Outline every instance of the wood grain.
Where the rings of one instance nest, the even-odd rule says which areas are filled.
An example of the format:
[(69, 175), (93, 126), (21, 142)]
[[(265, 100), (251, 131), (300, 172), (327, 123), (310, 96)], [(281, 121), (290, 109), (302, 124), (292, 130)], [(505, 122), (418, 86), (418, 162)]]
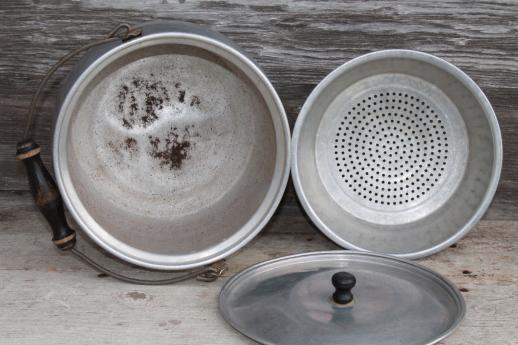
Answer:
[[(485, 219), (518, 219), (518, 205), (515, 201), (518, 190), (518, 175), (514, 173), (518, 166), (518, 98), (516, 82), (518, 78), (517, 34), (518, 26), (518, 5), (512, 1), (485, 2), (444, 1), (440, 3), (415, 1), (322, 1), (279, 1), (274, 6), (264, 1), (190, 1), (146, 0), (104, 1), (98, 0), (56, 1), (3, 0), (0, 6), (1, 53), (0, 59), (0, 190), (28, 190), (21, 164), (14, 160), (14, 147), (21, 134), (23, 119), (36, 84), (51, 65), (70, 50), (105, 34), (117, 23), (124, 21), (134, 23), (157, 19), (185, 20), (208, 26), (225, 34), (239, 44), (263, 67), (283, 100), (292, 127), (304, 101), (314, 86), (332, 70), (350, 59), (371, 51), (392, 48), (403, 48), (425, 51), (446, 59), (466, 71), (486, 92), (499, 118), (504, 142), (504, 163), (501, 181), (496, 197)], [(36, 139), (42, 144), (44, 161), (50, 162), (50, 141), (53, 119), (53, 98), (66, 73), (62, 70), (53, 81), (36, 124)], [(281, 213), (287, 208), (299, 208), (293, 195), (283, 203)]]
[[(221, 286), (228, 277), (257, 262), (294, 253), (338, 248), (321, 234), (303, 214), (290, 183), (281, 206), (265, 231), (247, 247), (229, 259), (229, 270), (223, 279), (211, 284), (190, 281), (174, 286), (132, 286), (101, 277), (77, 260), (57, 251), (50, 241), (51, 234), (31, 199), (22, 165), (15, 161), (15, 145), (22, 132), (23, 119), (38, 82), (51, 65), (70, 50), (103, 35), (119, 22), (137, 23), (157, 19), (185, 20), (209, 26), (236, 41), (261, 65), (279, 93), (292, 126), (305, 99), (320, 80), (339, 65), (362, 54), (380, 49), (403, 48), (425, 51), (446, 59), (466, 71), (482, 88), (494, 106), (501, 126), (504, 143), (504, 163), (501, 182), (495, 199), (484, 220), (456, 246), (419, 262), (445, 275), (462, 289), (468, 308), (466, 318), (458, 331), (441, 343), (445, 345), (518, 344), (518, 202), (518, 175), (514, 173), (518, 166), (518, 39), (518, 4), (513, 1), (320, 1), (278, 1), (274, 4), (264, 1), (227, 0), (223, 1), (173, 0), (81, 0), (77, 1), (1, 0), (0, 6), (0, 211), (0, 344), (254, 344), (233, 330), (219, 317), (216, 298)], [(53, 119), (53, 98), (67, 71), (59, 71), (47, 93), (36, 124), (36, 138), (42, 146), (44, 162), (50, 163), (50, 141)], [(101, 251), (79, 232), (79, 246), (105, 265), (129, 274), (153, 276), (157, 273), (145, 271), (119, 261)]]
[[(311, 227), (295, 227), (286, 232), (287, 225), (276, 220), (252, 243), (228, 260), (229, 270), (223, 279), (213, 283), (202, 283), (192, 280), (172, 286), (135, 286), (100, 277), (74, 258), (57, 251), (53, 246), (41, 216), (21, 192), (1, 192), (0, 197), (0, 323), (1, 343), (16, 344), (172, 344), (176, 345), (187, 344), (255, 344), (230, 328), (219, 315), (217, 309), (217, 295), (226, 279), (248, 266), (264, 260), (301, 252), (339, 249)], [(467, 305), (467, 314), (459, 330), (440, 344), (446, 345), (483, 345), (487, 344), (514, 345), (518, 343), (518, 325), (515, 320), (518, 310), (518, 221), (482, 221), (475, 230), (454, 247), (419, 262), (452, 280), (463, 292)], [(151, 276), (157, 273), (142, 271), (113, 259), (100, 252), (81, 235), (78, 241), (82, 249), (109, 267), (129, 274)]]

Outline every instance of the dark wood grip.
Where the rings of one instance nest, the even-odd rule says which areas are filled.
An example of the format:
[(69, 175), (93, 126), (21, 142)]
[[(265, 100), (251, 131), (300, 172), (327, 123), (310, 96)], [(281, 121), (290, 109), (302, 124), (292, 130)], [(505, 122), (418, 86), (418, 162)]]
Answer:
[(334, 302), (340, 305), (347, 305), (353, 301), (353, 295), (351, 291), (354, 287), (356, 283), (356, 279), (355, 276), (348, 272), (341, 271), (336, 273), (332, 277), (332, 283), (336, 290), (332, 297)]
[(53, 235), (52, 242), (60, 249), (65, 250), (73, 248), (75, 244), (76, 236), (75, 231), (69, 227), (65, 217), (63, 203), (60, 193), (54, 180), (42, 162), (40, 154), (40, 146), (30, 139), (17, 144), (17, 159), (22, 160), (25, 166), (31, 191), (36, 204), (41, 212), (44, 216), (52, 229)]

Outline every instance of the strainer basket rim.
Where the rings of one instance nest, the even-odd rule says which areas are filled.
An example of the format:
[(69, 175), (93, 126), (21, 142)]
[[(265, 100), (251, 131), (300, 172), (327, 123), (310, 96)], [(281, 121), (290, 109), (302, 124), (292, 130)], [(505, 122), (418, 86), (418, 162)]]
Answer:
[(306, 213), (317, 227), (329, 238), (342, 247), (353, 250), (368, 251), (368, 249), (360, 247), (337, 235), (320, 217), (311, 205), (305, 193), (298, 166), (298, 147), (300, 140), (305, 140), (301, 136), (301, 132), (312, 107), (323, 91), (336, 79), (343, 74), (360, 65), (372, 61), (391, 58), (404, 58), (422, 61), (435, 66), (447, 72), (461, 82), (474, 96), (479, 102), (488, 120), (493, 138), (494, 146), (493, 156), (494, 162), (491, 173), (490, 183), (481, 202), (476, 211), (466, 223), (451, 237), (429, 248), (408, 253), (386, 253), (384, 254), (411, 259), (425, 257), (436, 253), (458, 241), (468, 233), (478, 222), (489, 207), (494, 196), (499, 182), (502, 166), (503, 153), (501, 133), (496, 115), (487, 97), (478, 85), (463, 71), (446, 60), (424, 52), (402, 49), (389, 49), (369, 53), (359, 56), (343, 64), (335, 69), (319, 82), (309, 95), (301, 109), (297, 118), (292, 135), (292, 148), (291, 173), (296, 193)]

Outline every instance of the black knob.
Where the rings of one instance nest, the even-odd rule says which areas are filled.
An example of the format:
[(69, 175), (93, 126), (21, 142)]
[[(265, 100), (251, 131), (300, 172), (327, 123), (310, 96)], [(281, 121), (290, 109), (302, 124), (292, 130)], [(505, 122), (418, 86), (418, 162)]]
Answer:
[(352, 288), (356, 285), (356, 278), (351, 274), (347, 272), (337, 272), (332, 277), (332, 283), (336, 290), (332, 296), (335, 303), (344, 305), (349, 303), (353, 301), (353, 296), (351, 292)]

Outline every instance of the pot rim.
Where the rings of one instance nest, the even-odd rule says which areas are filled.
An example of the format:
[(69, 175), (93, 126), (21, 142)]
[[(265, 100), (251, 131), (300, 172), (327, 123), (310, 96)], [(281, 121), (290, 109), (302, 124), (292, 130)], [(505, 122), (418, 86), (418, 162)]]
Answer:
[[(183, 270), (207, 265), (227, 257), (240, 249), (253, 239), (264, 227), (274, 214), (283, 195), (288, 181), (291, 156), (290, 133), (288, 121), (281, 101), (267, 77), (255, 63), (236, 49), (218, 40), (200, 34), (185, 32), (164, 32), (146, 35), (126, 42), (107, 51), (86, 68), (72, 85), (62, 104), (56, 121), (53, 139), (53, 162), (56, 180), (67, 209), (82, 230), (101, 247), (122, 260), (136, 265), (153, 269), (168, 270)], [(216, 245), (193, 253), (182, 255), (165, 255), (152, 253), (135, 248), (113, 237), (92, 218), (82, 203), (75, 190), (68, 171), (66, 159), (66, 144), (71, 110), (78, 99), (81, 92), (102, 68), (133, 49), (138, 49), (146, 45), (156, 44), (159, 42), (169, 44), (184, 44), (207, 50), (232, 63), (246, 75), (258, 90), (270, 111), (276, 138), (276, 160), (273, 176), (264, 199), (249, 220), (234, 234)]]

